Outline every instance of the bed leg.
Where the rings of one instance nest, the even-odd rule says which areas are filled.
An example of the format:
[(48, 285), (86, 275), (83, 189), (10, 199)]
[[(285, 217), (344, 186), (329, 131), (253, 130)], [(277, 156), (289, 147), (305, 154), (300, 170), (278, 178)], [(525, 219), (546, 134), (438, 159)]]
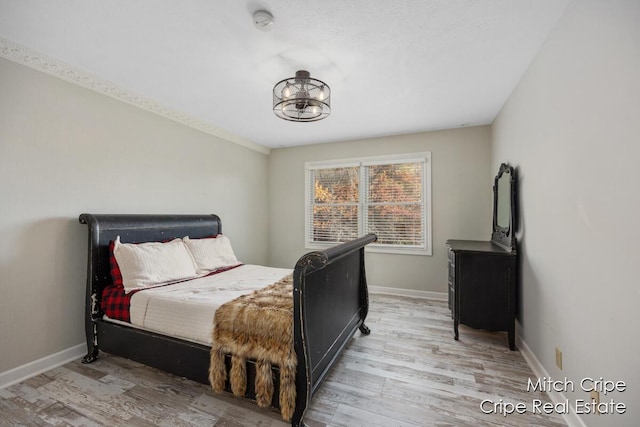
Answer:
[(295, 414), (295, 412), (291, 419), (291, 427), (308, 427), (308, 425), (304, 423), (303, 419), (301, 418), (299, 414)]
[(309, 427), (304, 421), (300, 420), (295, 420), (297, 419), (293, 418), (291, 424), (292, 427)]
[(361, 324), (359, 328), (360, 332), (364, 335), (369, 335), (371, 331), (370, 330), (364, 323), (362, 324)]
[(87, 355), (82, 359), (82, 363), (85, 364), (91, 363), (97, 360), (99, 351), (97, 348), (94, 348), (90, 349)]
[(97, 341), (97, 330), (96, 325), (88, 321), (85, 330), (87, 342), (87, 355), (82, 359), (82, 363), (86, 364), (94, 362), (98, 357), (99, 349)]

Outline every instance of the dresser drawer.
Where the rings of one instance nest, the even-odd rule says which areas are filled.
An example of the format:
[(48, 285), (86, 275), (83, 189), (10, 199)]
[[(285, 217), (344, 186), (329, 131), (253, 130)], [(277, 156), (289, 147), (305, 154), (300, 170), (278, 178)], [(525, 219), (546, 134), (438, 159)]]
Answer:
[(454, 315), (453, 307), (455, 302), (455, 281), (456, 283), (455, 274), (455, 254), (450, 248), (448, 251), (448, 306), (451, 311), (452, 319)]

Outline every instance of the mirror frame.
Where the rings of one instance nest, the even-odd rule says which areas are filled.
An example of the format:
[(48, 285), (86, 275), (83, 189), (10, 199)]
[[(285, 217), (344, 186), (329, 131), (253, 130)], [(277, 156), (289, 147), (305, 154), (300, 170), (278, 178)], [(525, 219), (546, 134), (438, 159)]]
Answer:
[[(516, 172), (514, 168), (505, 163), (502, 163), (496, 176), (494, 181), (493, 192), (494, 196), (493, 207), (493, 219), (492, 236), (491, 240), (495, 243), (508, 249), (516, 250), (515, 227), (515, 218), (517, 217), (516, 204), (517, 180)], [(509, 227), (501, 227), (497, 225), (498, 207), (498, 199), (499, 191), (498, 186), (500, 178), (506, 173), (510, 175), (509, 210)]]

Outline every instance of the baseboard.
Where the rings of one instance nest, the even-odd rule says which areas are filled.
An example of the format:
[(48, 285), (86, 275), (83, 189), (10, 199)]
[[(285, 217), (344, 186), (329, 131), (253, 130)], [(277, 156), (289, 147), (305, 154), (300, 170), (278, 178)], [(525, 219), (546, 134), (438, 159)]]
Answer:
[(368, 286), (369, 291), (373, 293), (412, 297), (441, 300), (447, 300), (448, 298), (447, 293), (406, 289), (388, 287), (374, 286)]
[[(518, 336), (517, 339), (517, 345), (523, 357), (537, 378), (550, 378), (549, 374), (528, 346), (525, 341)], [(571, 406), (568, 414), (562, 414), (563, 419), (567, 422), (568, 426), (573, 427), (587, 427), (583, 420), (576, 414), (574, 408)], [(565, 402), (568, 401), (564, 393), (551, 390), (546, 392), (546, 393), (554, 404)]]
[(83, 343), (66, 349), (56, 353), (28, 363), (10, 370), (0, 373), (0, 389), (5, 388), (52, 369), (82, 357), (86, 354), (86, 344)]

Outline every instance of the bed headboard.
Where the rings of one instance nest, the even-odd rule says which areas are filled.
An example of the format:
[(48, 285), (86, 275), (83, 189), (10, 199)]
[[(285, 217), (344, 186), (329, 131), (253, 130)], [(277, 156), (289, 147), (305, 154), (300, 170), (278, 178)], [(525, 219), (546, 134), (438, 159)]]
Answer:
[(101, 317), (99, 310), (99, 301), (102, 288), (111, 283), (109, 256), (109, 242), (119, 236), (124, 243), (134, 243), (169, 240), (186, 236), (193, 238), (199, 238), (213, 236), (221, 233), (221, 221), (217, 215), (154, 215), (94, 214), (82, 213), (79, 218), (80, 223), (87, 224), (89, 228), (87, 284), (87, 305), (91, 307), (91, 318)]

